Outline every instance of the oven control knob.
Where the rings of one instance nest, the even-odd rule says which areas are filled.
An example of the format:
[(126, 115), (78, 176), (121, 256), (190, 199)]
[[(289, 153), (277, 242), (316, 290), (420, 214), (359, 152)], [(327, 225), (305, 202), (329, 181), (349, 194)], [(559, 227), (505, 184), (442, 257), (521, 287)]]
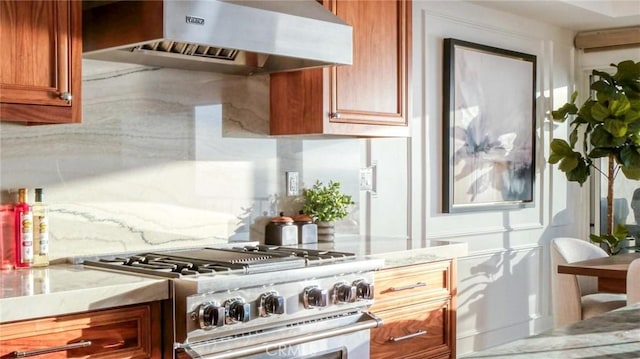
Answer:
[(261, 295), (260, 300), (259, 312), (261, 316), (265, 317), (274, 314), (283, 314), (285, 306), (285, 297), (281, 296), (275, 291), (271, 291)]
[(250, 320), (250, 313), (251, 307), (249, 303), (246, 303), (244, 299), (240, 298), (235, 298), (226, 300), (225, 305), (227, 316), (226, 324), (231, 324), (241, 322), (246, 322)]
[(219, 327), (224, 325), (225, 313), (225, 307), (220, 305), (215, 302), (207, 302), (200, 305), (197, 316), (199, 323), (201, 329), (210, 329), (215, 327)]
[(304, 307), (308, 309), (316, 307), (326, 307), (328, 303), (328, 294), (327, 290), (324, 290), (318, 286), (313, 286), (305, 288), (303, 295), (303, 301)]
[(355, 299), (356, 288), (352, 285), (346, 282), (341, 282), (334, 285), (334, 303), (344, 303), (353, 302)]
[(374, 284), (368, 282), (364, 279), (355, 280), (352, 285), (356, 288), (356, 299), (361, 299), (366, 300), (374, 298)]

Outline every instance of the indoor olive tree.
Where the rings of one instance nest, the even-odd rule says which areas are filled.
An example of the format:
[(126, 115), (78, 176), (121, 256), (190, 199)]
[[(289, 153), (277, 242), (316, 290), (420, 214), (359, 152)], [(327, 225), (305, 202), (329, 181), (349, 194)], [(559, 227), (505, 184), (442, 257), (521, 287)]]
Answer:
[[(590, 97), (578, 108), (575, 104), (577, 93), (573, 94), (570, 101), (552, 113), (553, 121), (563, 122), (570, 116), (576, 115), (570, 123), (569, 143), (562, 139), (554, 139), (551, 143), (551, 154), (548, 161), (552, 164), (559, 164), (559, 169), (565, 173), (568, 180), (583, 184), (590, 175), (592, 169), (601, 174), (607, 179), (607, 194), (606, 233), (598, 235), (592, 234), (590, 239), (597, 243), (604, 243), (610, 255), (620, 252), (620, 242), (628, 236), (628, 230), (624, 224), (619, 224), (613, 229), (613, 185), (617, 174), (621, 171), (629, 179), (640, 180), (640, 63), (629, 60), (613, 65), (617, 72), (613, 75), (596, 70), (592, 72), (597, 81), (593, 82), (590, 87), (594, 94)], [(608, 167), (604, 170), (598, 167), (599, 163)]]

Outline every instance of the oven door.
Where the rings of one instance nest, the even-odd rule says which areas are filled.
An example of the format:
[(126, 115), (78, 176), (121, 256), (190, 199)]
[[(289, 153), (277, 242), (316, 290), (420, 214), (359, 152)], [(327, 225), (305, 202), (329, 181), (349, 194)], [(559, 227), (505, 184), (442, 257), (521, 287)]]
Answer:
[(311, 321), (267, 329), (257, 332), (248, 333), (217, 339), (179, 345), (176, 357), (181, 358), (221, 359), (240, 358), (260, 359), (265, 358), (293, 358), (318, 359), (369, 358), (370, 329), (382, 325), (382, 320), (369, 313), (358, 312)]

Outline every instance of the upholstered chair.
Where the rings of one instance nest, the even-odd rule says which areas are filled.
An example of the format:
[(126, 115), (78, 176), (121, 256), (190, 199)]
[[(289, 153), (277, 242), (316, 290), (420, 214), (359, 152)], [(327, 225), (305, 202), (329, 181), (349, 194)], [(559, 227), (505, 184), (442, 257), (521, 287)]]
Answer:
[(640, 259), (634, 259), (630, 264), (628, 268), (627, 276), (626, 280), (627, 296), (627, 304), (634, 304), (640, 301)]
[(552, 303), (554, 318), (554, 323), (556, 327), (567, 325), (626, 305), (626, 294), (603, 293), (597, 292), (597, 278), (589, 276), (580, 276), (568, 274), (558, 274), (557, 265), (608, 256), (606, 252), (601, 248), (587, 241), (574, 238), (564, 237), (552, 239), (550, 248)]

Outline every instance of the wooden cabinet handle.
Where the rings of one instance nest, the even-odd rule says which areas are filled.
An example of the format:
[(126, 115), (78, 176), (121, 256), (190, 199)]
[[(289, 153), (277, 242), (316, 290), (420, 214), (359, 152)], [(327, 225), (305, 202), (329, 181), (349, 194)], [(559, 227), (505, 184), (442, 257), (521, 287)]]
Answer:
[(425, 330), (419, 330), (414, 333), (410, 334), (400, 337), (390, 337), (388, 341), (397, 342), (413, 338), (423, 335), (427, 334), (427, 331)]
[(92, 345), (92, 341), (81, 341), (79, 342), (60, 346), (28, 351), (14, 351), (12, 354), (14, 358), (21, 358), (34, 356), (62, 351), (65, 351), (78, 348), (88, 347)]
[(421, 287), (427, 286), (427, 284), (423, 282), (417, 282), (417, 283), (409, 285), (397, 287), (391, 287), (390, 290), (393, 291), (400, 291), (412, 289), (416, 288)]

